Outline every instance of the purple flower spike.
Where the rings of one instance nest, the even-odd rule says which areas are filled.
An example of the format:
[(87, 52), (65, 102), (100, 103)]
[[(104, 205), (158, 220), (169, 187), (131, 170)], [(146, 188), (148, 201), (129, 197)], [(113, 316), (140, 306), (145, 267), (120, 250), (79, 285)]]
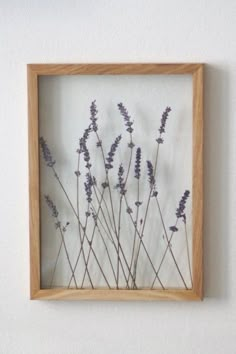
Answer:
[(190, 191), (188, 190), (186, 190), (183, 195), (179, 203), (179, 207), (176, 210), (176, 217), (179, 218), (183, 218), (184, 223), (186, 221), (186, 217), (184, 212), (185, 210), (187, 199), (188, 199), (190, 195)]
[(92, 192), (93, 180), (90, 174), (88, 172), (86, 175), (86, 182), (84, 183), (85, 189), (85, 191), (87, 198), (86, 198), (89, 204), (90, 203), (92, 202)]
[(126, 124), (127, 128), (126, 130), (131, 134), (133, 131), (133, 127), (132, 129), (133, 122), (131, 121), (131, 117), (129, 115), (127, 110), (123, 104), (124, 103), (120, 103), (117, 105), (119, 110), (125, 121), (125, 126)]
[(162, 115), (160, 128), (159, 129), (160, 135), (156, 140), (158, 144), (163, 144), (164, 141), (162, 137), (162, 134), (165, 133), (166, 122), (168, 118), (169, 113), (171, 112), (171, 108), (170, 107), (166, 107), (166, 108)]
[(160, 134), (164, 133), (165, 131), (166, 122), (168, 117), (168, 115), (171, 110), (171, 108), (170, 107), (166, 107), (166, 110), (163, 112), (161, 120), (161, 125), (159, 129)]
[(98, 118), (96, 117), (98, 116), (96, 116), (98, 112), (96, 104), (96, 100), (95, 100), (91, 103), (90, 110), (90, 115), (91, 113), (90, 119), (92, 122), (92, 129), (95, 133), (98, 129), (98, 126), (96, 122)]
[(140, 179), (141, 165), (141, 149), (139, 146), (136, 151), (135, 169), (135, 175), (134, 177), (138, 179)]
[(118, 172), (118, 184), (115, 186), (120, 190), (120, 194), (123, 195), (125, 195), (126, 191), (125, 189), (124, 176), (123, 178), (124, 173), (124, 169), (122, 165), (123, 164), (120, 164)]
[(39, 140), (43, 155), (43, 157), (45, 161), (49, 167), (53, 167), (56, 162), (53, 158), (51, 154), (50, 150), (45, 139), (42, 137), (41, 136)]
[(171, 226), (169, 227), (170, 231), (175, 232), (179, 231), (177, 230), (179, 229), (175, 226)]
[(56, 218), (58, 217), (58, 213), (59, 214), (55, 205), (52, 201), (50, 197), (48, 196), (50, 195), (45, 195), (44, 198), (45, 196), (45, 200), (49, 208), (52, 212), (52, 216)]
[(147, 166), (149, 179), (150, 187), (151, 189), (155, 187), (155, 183), (154, 172), (153, 166), (151, 162), (151, 161), (148, 160), (147, 162)]
[(108, 154), (108, 157), (106, 158), (107, 162), (105, 165), (105, 166), (107, 170), (113, 168), (112, 161), (113, 163), (114, 156), (119, 144), (121, 139), (121, 135), (119, 135), (115, 140), (115, 141), (111, 146), (110, 150)]
[(79, 153), (83, 153), (86, 149), (87, 140), (88, 140), (90, 132), (92, 131), (91, 127), (91, 123), (88, 128), (86, 128), (83, 135), (79, 140), (79, 149), (77, 149), (78, 154)]

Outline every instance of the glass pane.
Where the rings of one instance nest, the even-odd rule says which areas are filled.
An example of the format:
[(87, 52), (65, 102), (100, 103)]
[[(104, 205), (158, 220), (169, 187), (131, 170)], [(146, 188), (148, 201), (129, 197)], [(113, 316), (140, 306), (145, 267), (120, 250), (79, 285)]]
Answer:
[(39, 110), (40, 132), (41, 246), (41, 287), (46, 288), (54, 287), (103, 288), (191, 288), (192, 218), (192, 75), (74, 75), (72, 76), (41, 76), (39, 82)]

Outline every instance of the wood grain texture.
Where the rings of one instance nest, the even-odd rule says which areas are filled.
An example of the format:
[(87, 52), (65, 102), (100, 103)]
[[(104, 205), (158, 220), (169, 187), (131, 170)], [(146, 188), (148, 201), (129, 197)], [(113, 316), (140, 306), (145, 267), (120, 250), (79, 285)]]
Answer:
[(193, 219), (193, 269), (193, 290), (201, 299), (203, 296), (203, 227), (203, 64), (193, 73), (193, 188), (193, 211), (192, 215)]
[(145, 74), (166, 74), (164, 75), (173, 74), (192, 74), (199, 68), (201, 64), (156, 64), (152, 63), (148, 64), (131, 64), (125, 63), (123, 64), (28, 64), (31, 70), (39, 75), (73, 75), (102, 74), (109, 74), (113, 75), (117, 74), (121, 75), (130, 74), (138, 75)]
[(33, 299), (34, 294), (38, 292), (40, 288), (40, 235), (39, 194), (39, 166), (38, 153), (39, 155), (38, 146), (38, 77), (36, 73), (32, 71), (30, 67), (28, 67), (28, 130), (29, 152), (29, 209), (30, 215), (29, 217), (30, 223), (29, 227), (30, 231), (30, 295)]
[[(30, 289), (31, 299), (66, 300), (139, 300), (202, 300), (203, 296), (203, 248), (202, 235), (203, 213), (203, 64), (184, 63), (186, 64), (28, 64), (28, 103), (29, 125), (29, 157), (30, 223)], [(117, 75), (132, 74), (137, 75), (144, 74), (160, 74), (164, 75), (175, 74), (191, 74), (193, 78), (193, 180), (192, 184), (193, 196), (192, 214), (193, 220), (193, 247), (192, 251), (193, 283), (193, 290), (188, 290), (175, 289), (167, 290), (109, 290), (105, 289), (93, 290), (66, 289), (62, 288), (58, 289), (40, 289), (40, 212), (39, 191), (40, 187), (39, 178), (39, 147), (38, 124), (38, 77), (41, 75), (85, 75), (88, 74), (110, 74)]]
[(77, 289), (69, 289), (59, 288), (57, 289), (45, 289), (39, 291), (34, 295), (32, 299), (49, 300), (90, 300), (129, 301), (144, 301), (167, 300), (178, 301), (182, 300), (191, 301), (198, 301), (202, 299), (197, 296), (195, 292), (191, 290), (182, 290), (178, 289), (168, 290), (120, 290), (95, 289), (97, 290), (85, 289), (81, 290)]

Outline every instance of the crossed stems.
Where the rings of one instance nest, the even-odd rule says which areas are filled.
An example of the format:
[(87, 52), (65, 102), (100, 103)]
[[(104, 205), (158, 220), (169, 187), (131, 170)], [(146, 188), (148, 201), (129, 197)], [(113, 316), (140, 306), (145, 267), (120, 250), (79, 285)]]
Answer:
[[(91, 248), (91, 250), (98, 266), (101, 272), (108, 287), (110, 288), (109, 282), (108, 281), (104, 273), (99, 261), (93, 248), (92, 247), (91, 242), (90, 242), (86, 233), (86, 228), (82, 225), (78, 215), (77, 214), (75, 209), (64, 187), (54, 167), (52, 166), (50, 166), (54, 173), (54, 176), (58, 182), (73, 212), (79, 223), (79, 224), (83, 231), (84, 229), (83, 238), (85, 237), (87, 241)], [(74, 269), (72, 267), (72, 277), (74, 277), (75, 270), (75, 266)], [(77, 285), (76, 286), (77, 288)]]

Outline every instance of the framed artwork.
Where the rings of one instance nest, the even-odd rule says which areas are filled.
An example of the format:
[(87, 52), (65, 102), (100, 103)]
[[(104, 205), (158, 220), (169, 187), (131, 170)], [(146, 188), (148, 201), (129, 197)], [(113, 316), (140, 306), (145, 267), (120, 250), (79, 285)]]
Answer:
[(201, 300), (203, 296), (202, 280), (203, 276), (202, 255), (203, 159), (203, 64), (28, 64), (29, 151), (30, 231), (30, 289), (31, 299), (110, 300)]

